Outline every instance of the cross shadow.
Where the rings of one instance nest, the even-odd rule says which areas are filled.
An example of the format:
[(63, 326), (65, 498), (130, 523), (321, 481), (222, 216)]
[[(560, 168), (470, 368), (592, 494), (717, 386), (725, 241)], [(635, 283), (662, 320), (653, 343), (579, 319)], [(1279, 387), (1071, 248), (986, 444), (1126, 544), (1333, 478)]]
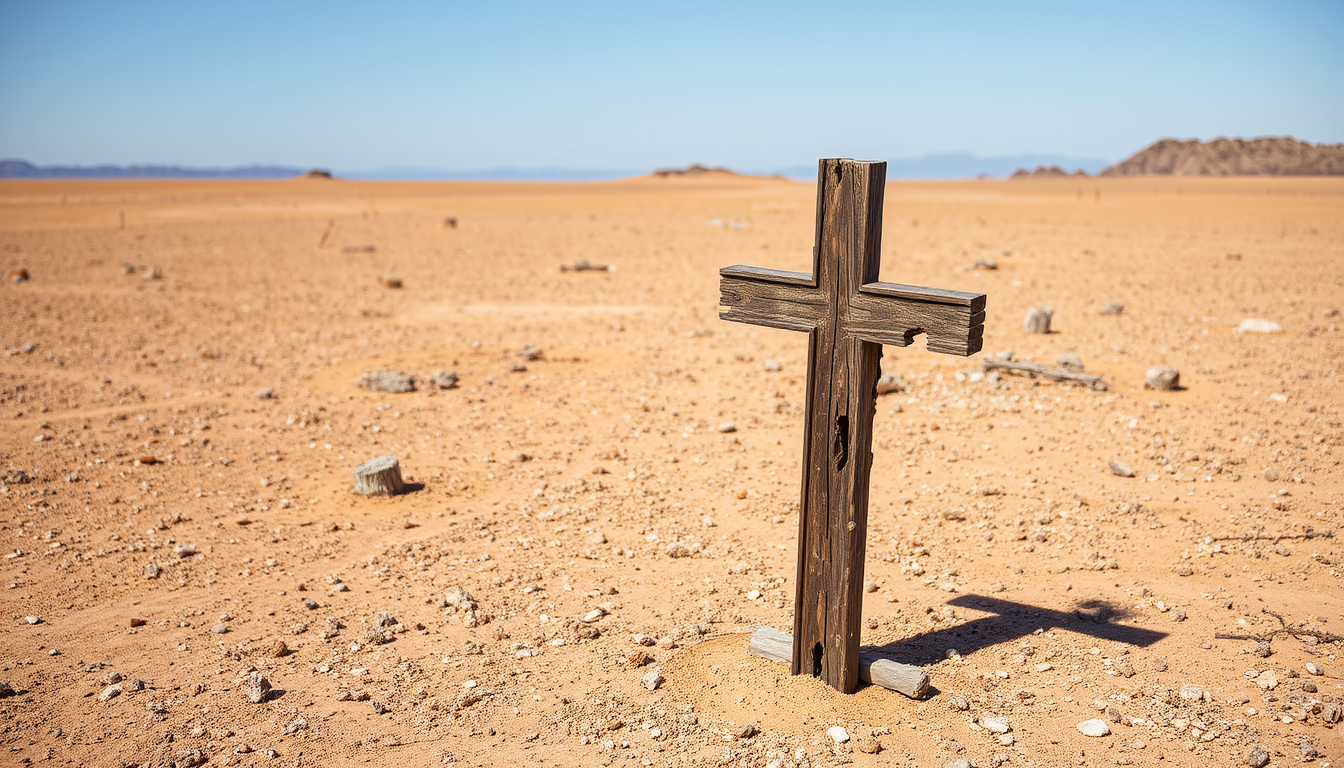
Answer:
[(883, 645), (865, 649), (902, 663), (923, 666), (944, 660), (950, 648), (964, 655), (1001, 643), (1008, 642), (1033, 634), (1037, 629), (1064, 629), (1100, 639), (1118, 642), (1138, 647), (1147, 647), (1166, 637), (1168, 633), (1110, 622), (1124, 619), (1129, 615), (1122, 607), (1099, 600), (1081, 601), (1076, 611), (1064, 612), (978, 595), (962, 595), (948, 602), (952, 605), (997, 614)]

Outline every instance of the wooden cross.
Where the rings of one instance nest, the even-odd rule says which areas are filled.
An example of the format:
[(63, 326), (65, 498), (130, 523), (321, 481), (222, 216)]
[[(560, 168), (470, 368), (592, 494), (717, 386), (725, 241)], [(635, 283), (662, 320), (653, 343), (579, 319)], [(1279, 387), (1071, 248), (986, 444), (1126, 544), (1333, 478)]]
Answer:
[(859, 645), (872, 429), (882, 344), (907, 347), (920, 332), (926, 334), (929, 350), (965, 356), (981, 350), (986, 297), (978, 294), (879, 282), (880, 243), (886, 163), (827, 158), (819, 163), (814, 266), (811, 274), (734, 265), (720, 270), (721, 319), (808, 333), (809, 341), (802, 485), (791, 672), (818, 676), (841, 692), (854, 692), (859, 679)]

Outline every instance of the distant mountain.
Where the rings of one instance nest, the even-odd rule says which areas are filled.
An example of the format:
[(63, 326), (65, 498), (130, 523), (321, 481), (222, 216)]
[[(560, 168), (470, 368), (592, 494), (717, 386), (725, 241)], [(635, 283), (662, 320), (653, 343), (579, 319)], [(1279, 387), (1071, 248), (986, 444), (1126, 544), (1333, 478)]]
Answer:
[(1157, 141), (1129, 158), (1103, 171), (1102, 176), (1172, 175), (1179, 176), (1301, 176), (1344, 175), (1344, 144), (1313, 144), (1288, 137), (1264, 137), (1250, 140), (1218, 138), (1211, 141), (1164, 139)]
[(1080, 168), (1071, 174), (1065, 171), (1057, 165), (1045, 166), (1041, 165), (1030, 171), (1023, 168), (1019, 169), (1010, 176), (1009, 180), (1018, 180), (1034, 178), (1085, 178), (1090, 175)]
[(615, 169), (540, 167), (527, 168), (511, 167), (502, 167), (462, 170), (450, 170), (411, 166), (398, 166), (372, 169), (339, 171), (341, 178), (364, 180), (397, 181), (595, 181), (619, 179), (643, 174), (648, 171), (641, 169)]
[[(1048, 154), (1032, 154), (997, 156), (979, 156), (969, 153), (937, 153), (914, 158), (902, 158), (887, 161), (887, 179), (951, 180), (986, 177), (1005, 178), (1022, 167), (1055, 166), (1095, 174), (1106, 167), (1109, 161), (1098, 158), (1087, 158)], [(814, 164), (796, 166), (768, 171), (801, 180), (814, 180), (818, 169)]]
[(304, 169), (291, 167), (258, 165), (230, 168), (191, 168), (167, 165), (38, 166), (23, 160), (0, 160), (0, 178), (9, 179), (105, 179), (109, 178), (130, 179), (262, 179), (292, 178), (304, 173)]

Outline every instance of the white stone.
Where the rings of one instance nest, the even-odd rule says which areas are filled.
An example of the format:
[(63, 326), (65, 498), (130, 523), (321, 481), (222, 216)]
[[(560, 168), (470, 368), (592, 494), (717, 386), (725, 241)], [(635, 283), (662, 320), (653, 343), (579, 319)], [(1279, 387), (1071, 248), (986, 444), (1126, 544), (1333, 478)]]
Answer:
[(1179, 695), (1182, 700), (1194, 702), (1202, 700), (1204, 693), (1203, 689), (1195, 685), (1183, 685), (1179, 690)]
[(849, 741), (850, 737), (846, 730), (842, 727), (838, 726), (834, 726), (828, 729), (827, 733), (838, 745)]
[(1011, 726), (1007, 718), (1003, 717), (996, 717), (986, 716), (981, 719), (981, 724), (985, 729), (995, 733), (1007, 733), (1012, 730)]
[(1277, 677), (1273, 671), (1264, 671), (1257, 676), (1255, 680), (1258, 686), (1265, 690), (1273, 690), (1277, 687), (1278, 683)]
[(606, 615), (606, 611), (600, 608), (594, 608), (583, 617), (582, 621), (586, 623), (594, 623)]
[(1110, 729), (1108, 725), (1104, 720), (1094, 718), (1078, 723), (1076, 726), (1078, 730), (1086, 736), (1091, 737), (1101, 737), (1110, 734)]
[(1324, 674), (1323, 668), (1313, 662), (1306, 662), (1305, 667), (1309, 674), (1319, 676)]
[(1282, 328), (1280, 324), (1271, 320), (1263, 319), (1247, 318), (1240, 323), (1237, 329), (1238, 332), (1269, 333), (1278, 333), (1282, 332)]
[(657, 690), (666, 680), (656, 666), (642, 677), (641, 681), (645, 688), (649, 690)]
[(119, 684), (108, 685), (100, 694), (98, 698), (104, 702), (109, 701), (123, 693), (123, 686)]

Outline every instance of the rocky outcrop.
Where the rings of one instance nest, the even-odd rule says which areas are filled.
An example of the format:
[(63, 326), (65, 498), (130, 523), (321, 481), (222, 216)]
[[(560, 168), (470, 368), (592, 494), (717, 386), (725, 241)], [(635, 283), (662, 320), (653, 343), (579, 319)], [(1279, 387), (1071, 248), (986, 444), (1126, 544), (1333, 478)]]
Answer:
[(1156, 142), (1127, 159), (1103, 171), (1100, 176), (1133, 176), (1156, 175), (1193, 176), (1305, 176), (1344, 175), (1344, 144), (1313, 144), (1288, 137), (1268, 137), (1249, 140), (1220, 138), (1211, 141), (1164, 139)]

